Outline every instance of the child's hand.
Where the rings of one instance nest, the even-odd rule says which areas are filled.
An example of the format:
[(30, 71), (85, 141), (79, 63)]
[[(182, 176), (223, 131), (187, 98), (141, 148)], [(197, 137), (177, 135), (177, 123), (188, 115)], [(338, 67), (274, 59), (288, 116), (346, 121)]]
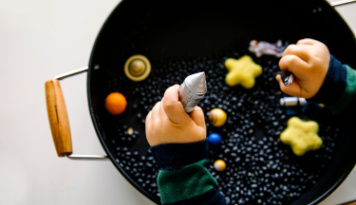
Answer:
[(293, 83), (290, 86), (286, 87), (283, 83), (279, 74), (276, 78), (279, 83), (280, 89), (286, 94), (298, 97), (310, 98), (316, 95), (323, 83), (327, 73), (329, 65), (330, 59), (330, 54), (328, 48), (322, 43), (318, 41), (311, 39), (303, 39), (298, 41), (296, 45), (289, 45), (284, 52), (280, 60), (279, 64), (281, 71), (289, 71), (293, 73), (295, 78)]
[(190, 143), (200, 141), (206, 139), (206, 128), (205, 123), (204, 114), (201, 108), (196, 106), (194, 110), (189, 114), (186, 113), (181, 102), (179, 100), (179, 85), (175, 85), (170, 87), (166, 90), (161, 102), (158, 102), (148, 114), (146, 118), (146, 137), (149, 144), (153, 146), (161, 144), (178, 143)]

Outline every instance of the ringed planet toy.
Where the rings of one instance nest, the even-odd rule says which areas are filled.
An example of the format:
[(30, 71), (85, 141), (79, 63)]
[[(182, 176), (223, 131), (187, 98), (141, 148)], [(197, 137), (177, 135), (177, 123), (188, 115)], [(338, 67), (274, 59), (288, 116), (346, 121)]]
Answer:
[(135, 81), (141, 81), (147, 78), (151, 71), (151, 64), (149, 60), (144, 56), (142, 55), (133, 55), (127, 60), (124, 66), (124, 71), (126, 75), (130, 80)]

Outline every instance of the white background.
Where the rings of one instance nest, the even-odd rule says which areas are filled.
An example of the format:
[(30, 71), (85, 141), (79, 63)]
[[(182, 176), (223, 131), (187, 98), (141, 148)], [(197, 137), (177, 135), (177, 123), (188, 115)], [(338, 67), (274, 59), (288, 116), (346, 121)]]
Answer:
[[(55, 151), (49, 127), (46, 108), (44, 83), (59, 74), (88, 65), (90, 53), (96, 37), (103, 23), (119, 1), (115, 0), (96, 1), (92, 0), (51, 0), (34, 0), (30, 1), (20, 0), (0, 0), (0, 134), (0, 205), (6, 204), (66, 204), (70, 205), (123, 204), (133, 205), (138, 204), (154, 204), (134, 188), (121, 176), (110, 160), (102, 161), (76, 161), (65, 158), (58, 158)], [(61, 81), (62, 87), (66, 101), (73, 139), (74, 154), (105, 154), (97, 137), (88, 110), (86, 91), (86, 73)], [(356, 198), (356, 171), (353, 171), (343, 184), (321, 204), (333, 204), (350, 200)], [(356, 34), (356, 4), (336, 8)]]

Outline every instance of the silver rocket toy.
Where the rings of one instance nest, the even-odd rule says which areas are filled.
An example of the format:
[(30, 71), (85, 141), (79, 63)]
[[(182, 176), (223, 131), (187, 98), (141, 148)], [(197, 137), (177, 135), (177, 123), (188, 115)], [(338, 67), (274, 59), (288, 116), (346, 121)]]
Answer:
[(187, 113), (190, 113), (203, 97), (207, 90), (206, 79), (205, 74), (204, 72), (200, 72), (187, 76), (184, 81), (181, 85), (179, 91), (179, 99), (183, 105), (184, 108)]

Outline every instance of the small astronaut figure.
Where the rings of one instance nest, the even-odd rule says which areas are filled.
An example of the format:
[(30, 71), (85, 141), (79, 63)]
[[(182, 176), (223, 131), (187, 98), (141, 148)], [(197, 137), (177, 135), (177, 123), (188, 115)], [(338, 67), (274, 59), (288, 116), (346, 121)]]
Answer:
[(276, 44), (272, 44), (268, 42), (264, 41), (261, 41), (253, 40), (250, 42), (249, 51), (255, 53), (256, 57), (260, 57), (264, 54), (267, 55), (271, 55), (276, 57), (279, 58), (281, 57), (285, 48), (282, 44), (282, 41), (280, 40), (277, 41)]

